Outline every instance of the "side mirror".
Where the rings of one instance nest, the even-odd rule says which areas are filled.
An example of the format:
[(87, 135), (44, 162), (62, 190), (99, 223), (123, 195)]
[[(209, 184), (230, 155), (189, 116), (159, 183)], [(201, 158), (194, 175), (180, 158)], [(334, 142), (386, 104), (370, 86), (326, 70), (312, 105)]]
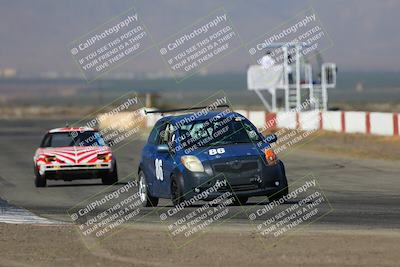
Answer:
[(271, 134), (266, 136), (266, 141), (269, 143), (275, 143), (278, 139), (277, 135), (275, 134)]
[(157, 152), (162, 153), (167, 153), (169, 152), (169, 148), (167, 144), (161, 144), (157, 146)]

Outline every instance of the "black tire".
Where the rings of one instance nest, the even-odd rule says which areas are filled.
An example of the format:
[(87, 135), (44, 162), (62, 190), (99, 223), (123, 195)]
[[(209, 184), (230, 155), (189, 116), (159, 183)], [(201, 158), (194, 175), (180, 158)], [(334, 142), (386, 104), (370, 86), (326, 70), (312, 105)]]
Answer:
[(283, 197), (288, 195), (289, 191), (288, 183), (287, 181), (284, 163), (280, 161), (279, 163), (282, 170), (282, 177), (283, 177), (280, 182), (281, 182), (281, 186), (282, 185), (280, 190), (272, 195), (268, 196), (269, 201), (272, 201), (277, 200)]
[(245, 205), (248, 200), (248, 197), (234, 197), (234, 201), (233, 201), (232, 205), (236, 206)]
[(142, 202), (142, 206), (145, 207), (155, 207), (158, 205), (159, 199), (159, 198), (151, 196), (147, 186), (147, 183), (145, 175), (143, 171), (140, 171), (139, 174), (139, 195)]
[(173, 175), (171, 178), (171, 200), (174, 206), (176, 206), (180, 204), (184, 201), (183, 192), (181, 184), (178, 180), (176, 176)]
[(108, 174), (103, 177), (102, 178), (102, 183), (105, 185), (111, 185), (118, 182), (118, 175), (117, 164), (118, 163), (114, 162), (114, 167), (112, 172)]
[(35, 186), (38, 187), (46, 187), (47, 183), (47, 178), (46, 180), (45, 174), (41, 175), (38, 173), (40, 172), (38, 172), (36, 167), (34, 167), (35, 177)]
[(277, 192), (272, 195), (268, 196), (269, 201), (279, 200), (281, 198), (288, 195), (289, 191), (288, 186), (286, 186), (286, 187)]

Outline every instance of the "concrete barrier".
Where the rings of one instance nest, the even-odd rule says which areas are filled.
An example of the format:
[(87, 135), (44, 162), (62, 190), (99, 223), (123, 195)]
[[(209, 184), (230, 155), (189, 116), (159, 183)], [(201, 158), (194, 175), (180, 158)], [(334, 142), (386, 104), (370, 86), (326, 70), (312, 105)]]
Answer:
[(345, 112), (345, 132), (348, 133), (367, 133), (366, 120), (366, 112), (358, 112), (348, 111), (350, 112)]
[[(329, 131), (349, 133), (357, 133), (381, 135), (388, 136), (399, 136), (400, 114), (396, 113), (371, 112), (341, 111), (324, 111), (326, 112), (311, 111), (295, 113), (296, 112), (282, 112), (272, 113), (261, 111), (235, 110), (236, 112), (248, 118), (257, 128), (266, 130), (276, 128), (285, 128), (294, 129), (299, 128), (305, 130), (312, 130), (321, 129)], [(157, 120), (161, 118), (160, 114), (150, 114), (146, 116), (147, 122), (147, 127), (153, 127)]]
[(293, 112), (278, 112), (276, 116), (277, 123), (277, 127), (280, 128), (284, 128), (295, 129), (297, 125), (297, 113)]
[[(108, 129), (108, 131), (113, 130), (117, 130), (122, 132), (137, 127), (144, 128), (148, 127), (148, 118), (145, 118), (144, 111), (140, 111), (140, 116), (134, 112), (121, 112), (114, 114), (110, 115), (106, 113), (107, 114), (99, 114), (97, 120), (99, 122), (97, 127), (101, 129)], [(134, 122), (139, 123), (139, 125), (132, 123)]]
[(250, 111), (248, 112), (249, 114), (248, 118), (257, 128), (261, 128), (264, 127), (266, 115), (266, 112), (262, 111)]
[(394, 130), (393, 115), (392, 113), (371, 112), (369, 116), (370, 120), (370, 133), (372, 134), (390, 136), (394, 134)]
[(308, 112), (303, 112), (299, 113), (299, 125), (300, 129), (307, 130), (316, 130), (320, 128), (320, 112), (318, 111), (306, 111)]
[(342, 132), (342, 130), (341, 111), (325, 111), (327, 112), (322, 112), (322, 129), (324, 130), (338, 132)]
[(234, 111), (246, 117), (247, 119), (249, 116), (249, 112), (246, 110), (236, 110)]
[(277, 128), (277, 117), (276, 113), (266, 113), (265, 130), (272, 130)]

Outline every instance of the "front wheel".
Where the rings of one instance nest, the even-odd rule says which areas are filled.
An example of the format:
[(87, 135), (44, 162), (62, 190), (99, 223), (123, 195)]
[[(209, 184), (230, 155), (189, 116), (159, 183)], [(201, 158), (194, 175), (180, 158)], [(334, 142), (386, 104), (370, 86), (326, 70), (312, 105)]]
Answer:
[(182, 203), (184, 200), (182, 187), (179, 182), (177, 178), (174, 176), (172, 176), (171, 183), (171, 199), (174, 206), (176, 206)]
[(45, 174), (41, 175), (40, 174), (35, 167), (35, 186), (38, 187), (46, 187), (47, 183), (47, 178), (46, 180)]
[(288, 195), (289, 194), (289, 190), (288, 183), (286, 176), (285, 167), (282, 161), (279, 162), (282, 172), (282, 177), (280, 180), (281, 185), (281, 189), (268, 197), (269, 201), (279, 200), (281, 198)]
[(286, 186), (286, 187), (275, 193), (269, 196), (268, 197), (269, 201), (273, 201), (278, 200), (283, 197), (288, 195), (289, 191), (288, 186)]
[(113, 170), (111, 173), (107, 174), (103, 177), (102, 178), (102, 183), (105, 185), (111, 185), (118, 182), (118, 175), (117, 166), (116, 162), (115, 162)]
[(151, 195), (148, 189), (145, 176), (142, 170), (139, 173), (139, 194), (141, 202), (143, 207), (156, 207), (158, 204), (159, 199), (156, 197), (151, 196)]
[(232, 203), (232, 205), (236, 206), (245, 205), (248, 200), (248, 197), (234, 197), (234, 199)]

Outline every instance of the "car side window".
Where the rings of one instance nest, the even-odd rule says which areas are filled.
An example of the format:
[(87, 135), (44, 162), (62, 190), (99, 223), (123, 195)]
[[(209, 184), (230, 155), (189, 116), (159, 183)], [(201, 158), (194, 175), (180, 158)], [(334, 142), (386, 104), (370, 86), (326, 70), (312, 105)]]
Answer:
[(158, 135), (159, 131), (160, 133), (160, 128), (162, 128), (163, 124), (159, 123), (157, 124), (156, 124), (150, 134), (148, 139), (148, 143), (152, 144), (156, 144), (157, 143)]
[(172, 142), (175, 137), (174, 134), (175, 134), (175, 130), (174, 126), (170, 123), (166, 121), (162, 127), (160, 127), (160, 132), (157, 144), (168, 144)]
[(250, 125), (245, 122), (244, 121), (243, 126), (245, 129), (251, 141), (260, 141), (259, 135), (258, 134)]
[(163, 126), (161, 132), (160, 130), (159, 140), (158, 144), (167, 144), (169, 139), (170, 133), (170, 125), (169, 123), (165, 123)]

